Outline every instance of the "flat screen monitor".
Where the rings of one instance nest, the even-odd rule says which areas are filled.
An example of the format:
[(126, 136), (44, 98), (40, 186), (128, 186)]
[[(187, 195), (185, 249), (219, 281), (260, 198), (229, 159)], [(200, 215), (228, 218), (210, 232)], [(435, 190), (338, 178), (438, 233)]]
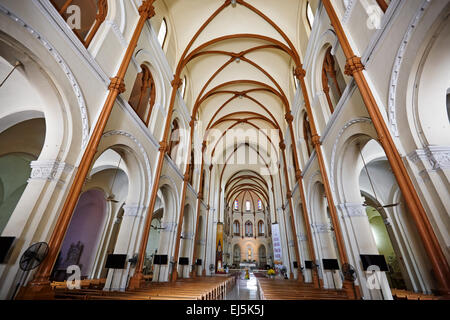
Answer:
[(305, 263), (305, 268), (308, 269), (313, 269), (312, 261), (310, 261), (306, 260)]
[(202, 259), (197, 259), (196, 261), (196, 265), (199, 266), (203, 265), (202, 264)]
[(389, 270), (384, 256), (382, 255), (360, 255), (362, 262), (364, 271), (368, 271), (366, 270), (371, 266), (378, 266), (380, 270), (381, 271), (388, 272)]
[(154, 258), (154, 264), (157, 265), (167, 265), (168, 261), (168, 256), (166, 255), (155, 255)]
[(179, 260), (179, 265), (189, 265), (189, 258), (187, 257), (180, 257)]
[(339, 270), (339, 266), (338, 261), (337, 259), (322, 259), (323, 265), (323, 269), (326, 270)]
[(9, 254), (11, 248), (14, 242), (15, 238), (16, 237), (0, 237), (0, 264), (2, 263), (6, 263), (7, 258)]
[(125, 269), (126, 259), (127, 261), (127, 255), (125, 254), (109, 254), (106, 262), (105, 268), (114, 269)]

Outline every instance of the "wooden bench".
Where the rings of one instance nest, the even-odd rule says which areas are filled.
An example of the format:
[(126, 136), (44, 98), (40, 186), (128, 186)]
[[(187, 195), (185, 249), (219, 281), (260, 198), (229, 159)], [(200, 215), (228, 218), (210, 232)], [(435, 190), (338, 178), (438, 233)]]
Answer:
[(268, 300), (347, 300), (348, 297), (345, 291), (339, 290), (330, 290), (314, 288), (312, 285), (298, 283), (297, 281), (287, 280), (281, 280), (258, 278), (257, 281), (261, 299)]
[(55, 299), (99, 300), (205, 300), (224, 299), (227, 291), (231, 289), (235, 283), (235, 277), (198, 277), (194, 279), (181, 279), (174, 283), (168, 283), (146, 282), (143, 288), (130, 291), (121, 292), (115, 291), (113, 292), (100, 290), (92, 287), (104, 284), (103, 281), (83, 281), (80, 290), (69, 290), (65, 282), (61, 283), (52, 283), (55, 293)]
[(404, 290), (396, 289), (391, 289), (392, 295), (395, 301), (396, 300), (437, 300), (441, 299), (438, 296), (412, 292)]

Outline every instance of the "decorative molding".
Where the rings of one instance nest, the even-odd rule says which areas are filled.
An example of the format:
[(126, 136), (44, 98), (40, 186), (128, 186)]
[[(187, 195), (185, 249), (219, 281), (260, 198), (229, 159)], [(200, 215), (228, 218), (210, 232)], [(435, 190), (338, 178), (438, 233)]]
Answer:
[(188, 233), (182, 232), (181, 235), (184, 240), (193, 240), (194, 238), (194, 233), (192, 232), (186, 232)]
[(355, 0), (344, 0), (345, 11), (344, 15), (342, 19), (342, 24), (346, 24), (348, 21), (353, 10), (355, 6), (356, 2)]
[(419, 160), (429, 165), (430, 169), (425, 168), (428, 171), (434, 172), (439, 170), (443, 170), (450, 169), (450, 146), (428, 146), (423, 149), (419, 149), (413, 152), (408, 155), (408, 159), (414, 163), (417, 163)]
[(161, 224), (162, 232), (172, 232), (176, 231), (177, 223), (175, 222), (162, 222)]
[(432, 0), (424, 0), (416, 12), (413, 18), (410, 22), (402, 40), (395, 59), (390, 82), (388, 98), (388, 118), (389, 124), (393, 133), (397, 137), (399, 137), (399, 133), (398, 129), (396, 111), (396, 99), (399, 77), (400, 72), (406, 51), (406, 49), (412, 36), (415, 31), (417, 26), (424, 15), (426, 10), (430, 4)]
[(332, 150), (330, 166), (331, 170), (330, 171), (330, 180), (332, 192), (335, 193), (335, 182), (334, 171), (336, 163), (336, 154), (338, 145), (341, 138), (345, 131), (350, 127), (355, 124), (360, 123), (372, 123), (371, 119), (363, 117), (364, 118), (357, 118), (352, 120), (348, 122), (342, 127), (337, 136)]
[(342, 212), (341, 218), (346, 218), (346, 217), (350, 218), (357, 217), (366, 217), (367, 219), (367, 215), (364, 206), (360, 203), (342, 203), (344, 204), (340, 204), (336, 205)]
[(61, 175), (65, 172), (69, 173), (75, 168), (71, 165), (61, 162), (57, 160), (43, 160), (41, 161), (32, 161), (30, 164), (31, 169), (30, 179), (29, 177), (28, 182), (31, 180), (39, 180), (56, 181), (62, 183), (65, 181), (60, 180)]
[(135, 205), (125, 205), (124, 207), (123, 205), (124, 212), (123, 216), (126, 217), (132, 217), (143, 218), (143, 212), (146, 208), (145, 206)]
[(150, 167), (150, 164), (149, 159), (145, 150), (142, 144), (138, 141), (136, 137), (135, 137), (131, 134), (122, 130), (112, 130), (103, 134), (103, 137), (108, 137), (116, 135), (124, 136), (130, 139), (138, 146), (139, 150), (144, 158), (146, 168), (149, 181), (150, 185), (152, 181), (151, 165)]
[(119, 27), (115, 22), (115, 21), (110, 20), (106, 20), (105, 19), (104, 24), (110, 26), (113, 31), (113, 32), (117, 37), (122, 46), (125, 48), (128, 46), (128, 43), (121, 32)]
[(313, 230), (314, 233), (329, 233), (330, 231), (330, 226), (326, 224), (311, 224), (311, 226)]
[(89, 139), (89, 127), (88, 114), (86, 104), (82, 92), (78, 83), (70, 68), (59, 53), (52, 44), (48, 41), (37, 31), (13, 13), (0, 4), (0, 12), (5, 15), (25, 29), (29, 33), (44, 46), (59, 65), (64, 72), (70, 83), (78, 102), (78, 106), (81, 114), (82, 138), (82, 142), (81, 149), (83, 150), (87, 144)]
[(298, 233), (298, 237), (297, 235), (299, 241), (306, 241), (308, 240), (306, 234), (304, 234), (300, 233), (299, 235)]

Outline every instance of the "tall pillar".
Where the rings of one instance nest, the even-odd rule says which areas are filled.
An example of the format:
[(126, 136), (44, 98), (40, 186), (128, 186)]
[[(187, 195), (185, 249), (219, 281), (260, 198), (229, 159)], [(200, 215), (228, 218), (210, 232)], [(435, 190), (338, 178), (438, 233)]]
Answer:
[[(206, 262), (207, 254), (208, 234), (208, 227), (210, 211), (210, 189), (208, 192), (208, 201), (206, 209), (206, 217), (207, 215), (206, 224), (206, 229), (204, 254), (203, 265), (204, 265), (202, 273), (203, 276), (206, 276)], [(211, 184), (211, 177), (213, 165), (211, 164), (209, 167), (209, 187)]]
[(355, 55), (330, 0), (324, 0), (323, 3), (347, 60), (345, 74), (353, 77), (358, 87), (365, 105), (378, 135), (379, 141), (384, 150), (405, 201), (431, 263), (438, 285), (439, 292), (444, 295), (450, 295), (450, 268), (423, 206), (411, 180), (405, 166), (395, 145), (366, 79), (363, 71), (365, 67), (361, 62), (361, 59)]
[[(304, 189), (302, 173), (300, 169), (299, 159), (293, 127), (293, 117), (290, 111), (285, 116), (288, 125), (291, 138), (293, 153), (295, 171), (295, 175), (297, 182), (299, 186), (299, 190), (302, 206), (302, 212), (305, 225), (306, 234), (308, 245), (310, 259), (313, 261), (316, 261), (316, 257), (312, 237), (310, 221), (309, 216), (307, 211), (306, 200)], [(318, 275), (317, 268), (312, 269), (312, 280), (314, 287), (318, 287)], [(301, 264), (300, 261), (298, 261), (299, 268)]]
[[(312, 142), (315, 150), (324, 187), (331, 219), (335, 233), (338, 250), (339, 259), (342, 265), (349, 263), (346, 251), (335, 205), (330, 185), (322, 152), (320, 138), (317, 131), (306, 86), (305, 79), (306, 72), (300, 65), (295, 71), (295, 75), (299, 80), (305, 102), (306, 111), (309, 119), (312, 137)], [(353, 294), (353, 284), (346, 280), (343, 284), (343, 288), (347, 291), (350, 297), (356, 299), (357, 295)]]
[[(280, 142), (280, 148), (284, 164), (283, 168), (286, 184), (286, 194), (288, 201), (290, 212), (289, 216), (291, 224), (291, 228), (294, 240), (294, 245), (295, 253), (298, 269), (300, 265), (300, 257), (299, 250), (298, 241), (296, 241), (296, 236), (297, 236), (294, 217), (294, 208), (292, 198), (292, 193), (289, 184), (289, 180), (287, 168), (286, 154), (285, 150), (286, 146), (284, 142)], [(299, 275), (297, 280), (301, 282), (304, 280)], [(287, 245), (289, 246), (289, 242)], [(293, 268), (293, 266), (290, 267)]]
[[(202, 162), (200, 168), (199, 189), (197, 197), (197, 211), (195, 229), (194, 244), (194, 248), (191, 261), (193, 265), (197, 256), (198, 247), (199, 235), (201, 232), (198, 227), (199, 227), (199, 224), (201, 201), (203, 198), (203, 194), (204, 184), (203, 186), (204, 174), (203, 170), (204, 162), (204, 158), (203, 154), (206, 148), (206, 141), (204, 141), (202, 145)], [(191, 273), (191, 277), (195, 277), (196, 275), (195, 266)]]
[[(171, 279), (172, 283), (176, 281), (178, 276), (177, 268), (179, 253), (180, 241), (181, 233), (183, 225), (184, 212), (187, 186), (189, 182), (190, 174), (189, 176), (190, 167), (195, 165), (190, 163), (190, 160), (188, 160), (185, 171), (183, 185), (182, 189), (180, 209), (179, 220), (177, 231), (177, 235), (175, 244), (174, 259), (172, 272)], [(189, 148), (188, 151), (188, 155), (192, 154), (191, 153), (195, 122), (193, 118), (190, 123), (190, 137), (188, 143)]]
[(145, 0), (139, 8), (139, 12), (140, 16), (132, 37), (126, 51), (118, 72), (111, 82), (108, 88), (109, 92), (97, 122), (93, 130), (91, 137), (84, 153), (61, 212), (56, 222), (54, 229), (48, 242), (49, 248), (48, 254), (36, 272), (32, 281), (25, 287), (21, 288), (18, 295), (18, 299), (29, 299), (52, 296), (52, 291), (50, 285), (50, 276), (63, 242), (82, 189), (85, 180), (91, 168), (99, 144), (113, 107), (117, 97), (121, 93), (125, 92), (124, 78), (146, 21), (155, 15), (153, 4), (154, 0)]

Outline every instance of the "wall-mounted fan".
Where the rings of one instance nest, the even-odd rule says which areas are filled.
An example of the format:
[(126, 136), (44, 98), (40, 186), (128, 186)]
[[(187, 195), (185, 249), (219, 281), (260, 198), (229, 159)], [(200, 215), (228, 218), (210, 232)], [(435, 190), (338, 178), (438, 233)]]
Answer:
[(14, 292), (12, 296), (13, 300), (15, 296), (19, 287), (23, 285), (30, 271), (37, 268), (42, 262), (48, 254), (48, 244), (44, 242), (40, 242), (32, 245), (23, 253), (21, 257), (19, 262), (19, 266), (22, 271), (22, 274)]
[(355, 282), (357, 278), (357, 273), (354, 267), (348, 263), (346, 263), (342, 265), (342, 273), (344, 280), (352, 282), (353, 289), (355, 297), (357, 297), (356, 289), (355, 286)]

